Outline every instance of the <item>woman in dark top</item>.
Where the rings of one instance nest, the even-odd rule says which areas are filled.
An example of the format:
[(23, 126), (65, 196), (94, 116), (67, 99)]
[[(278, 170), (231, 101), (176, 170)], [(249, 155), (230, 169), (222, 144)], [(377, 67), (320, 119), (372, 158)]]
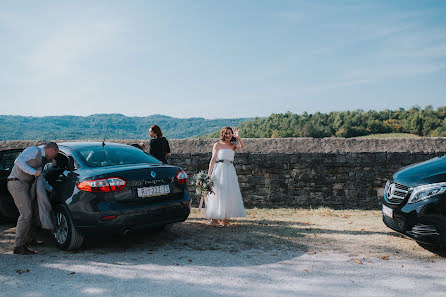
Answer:
[(149, 153), (159, 160), (164, 163), (167, 163), (167, 157), (171, 155), (170, 153), (170, 149), (169, 144), (167, 140), (163, 135), (159, 126), (155, 125), (152, 125), (149, 130), (149, 134), (152, 138), (150, 141), (150, 148)]

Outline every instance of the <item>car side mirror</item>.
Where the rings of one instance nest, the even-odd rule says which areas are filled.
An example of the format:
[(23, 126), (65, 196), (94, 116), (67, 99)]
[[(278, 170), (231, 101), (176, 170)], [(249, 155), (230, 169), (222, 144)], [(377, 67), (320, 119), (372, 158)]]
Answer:
[(74, 158), (72, 156), (68, 156), (68, 163), (67, 168), (68, 166), (67, 170), (70, 171), (74, 171), (75, 169), (74, 162)]

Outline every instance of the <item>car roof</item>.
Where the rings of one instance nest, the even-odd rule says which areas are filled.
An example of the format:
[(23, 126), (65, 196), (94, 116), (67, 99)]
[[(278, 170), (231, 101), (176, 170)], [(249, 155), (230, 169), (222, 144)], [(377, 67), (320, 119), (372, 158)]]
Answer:
[[(102, 147), (103, 146), (103, 142), (61, 142), (63, 143), (58, 143), (59, 146), (62, 146), (70, 148), (76, 150), (84, 148), (98, 147)], [(109, 142), (105, 142), (105, 147), (132, 147), (126, 144), (117, 143)]]

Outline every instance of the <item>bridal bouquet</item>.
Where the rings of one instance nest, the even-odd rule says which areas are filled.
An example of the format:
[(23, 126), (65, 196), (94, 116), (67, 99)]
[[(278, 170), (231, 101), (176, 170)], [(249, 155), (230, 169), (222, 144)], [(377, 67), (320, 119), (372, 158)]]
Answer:
[(210, 176), (204, 171), (200, 171), (200, 172), (194, 175), (192, 184), (196, 186), (196, 191), (197, 195), (202, 196), (207, 196), (207, 194), (212, 193), (214, 192), (212, 190), (214, 183)]

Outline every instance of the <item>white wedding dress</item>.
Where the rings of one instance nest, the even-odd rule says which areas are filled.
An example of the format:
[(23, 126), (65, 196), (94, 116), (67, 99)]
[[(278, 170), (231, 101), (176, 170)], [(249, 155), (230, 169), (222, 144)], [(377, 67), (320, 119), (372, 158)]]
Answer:
[(246, 215), (235, 169), (232, 163), (234, 159), (235, 151), (231, 149), (219, 149), (217, 153), (216, 163), (213, 169), (211, 178), (214, 182), (213, 193), (208, 195), (205, 216), (206, 218), (215, 219), (221, 219), (235, 217), (245, 217)]

